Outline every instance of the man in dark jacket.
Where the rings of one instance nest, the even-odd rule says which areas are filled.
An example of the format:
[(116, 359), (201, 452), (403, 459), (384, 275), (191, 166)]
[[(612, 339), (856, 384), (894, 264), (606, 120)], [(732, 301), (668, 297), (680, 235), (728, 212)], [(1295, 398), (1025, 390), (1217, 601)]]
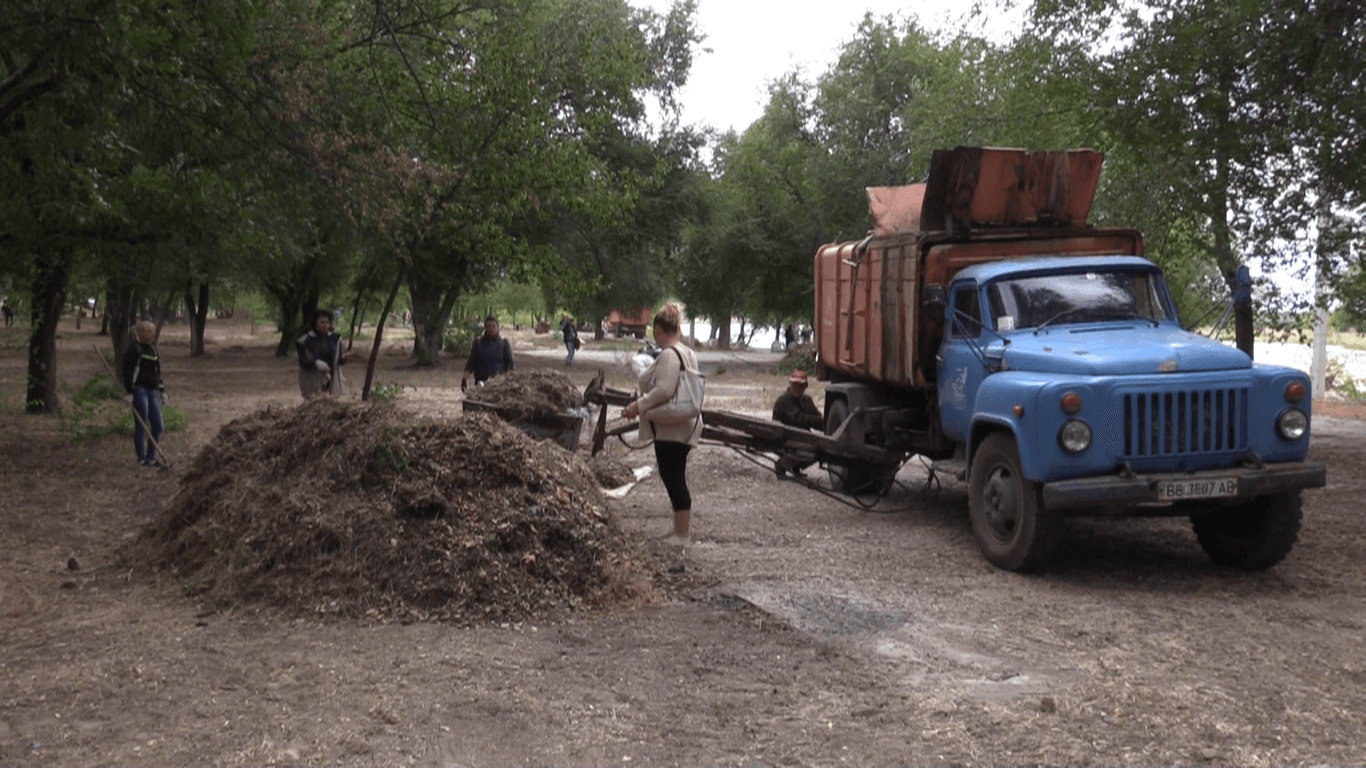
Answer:
[(474, 375), (476, 385), (480, 385), (489, 379), (499, 374), (510, 372), (514, 369), (514, 362), (509, 342), (499, 335), (499, 324), (496, 317), (490, 315), (485, 318), (484, 334), (474, 340), (464, 369), (466, 376), (462, 378), (462, 392), (467, 389), (467, 380), (469, 373)]
[(565, 314), (562, 320), (561, 329), (564, 343), (567, 350), (566, 366), (572, 366), (576, 350), (579, 345), (577, 329), (575, 328), (572, 316)]
[[(154, 343), (156, 336), (156, 325), (148, 321), (142, 321), (135, 324), (134, 339), (123, 355), (123, 382), (128, 398), (140, 419), (135, 419), (134, 444), (139, 465), (144, 468), (156, 467), (156, 447), (164, 430), (164, 425), (161, 407), (165, 394), (159, 363), (159, 356)], [(151, 443), (148, 442), (144, 424), (151, 430)]]
[(824, 419), (810, 395), (806, 394), (808, 383), (808, 375), (803, 369), (795, 369), (790, 376), (788, 388), (774, 402), (772, 419), (783, 424), (804, 429), (819, 429), (823, 427)]
[[(808, 376), (805, 370), (795, 369), (790, 376), (788, 388), (778, 397), (773, 407), (773, 419), (785, 425), (803, 429), (822, 429), (824, 422), (823, 417), (810, 395), (806, 394), (808, 383)], [(788, 472), (798, 475), (813, 462), (797, 462), (781, 457), (777, 462), (775, 468), (779, 477)]]

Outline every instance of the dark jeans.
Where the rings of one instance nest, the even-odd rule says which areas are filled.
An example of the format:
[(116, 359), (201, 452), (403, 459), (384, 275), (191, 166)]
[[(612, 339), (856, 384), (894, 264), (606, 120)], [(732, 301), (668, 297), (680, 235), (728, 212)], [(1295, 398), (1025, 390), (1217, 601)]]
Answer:
[(157, 390), (135, 385), (133, 393), (133, 405), (142, 422), (135, 421), (135, 429), (134, 442), (139, 462), (153, 462), (157, 456), (155, 450), (148, 442), (141, 422), (146, 423), (150, 429), (152, 441), (160, 441), (164, 428), (161, 406)]
[(691, 510), (691, 499), (686, 480), (686, 465), (691, 446), (685, 443), (669, 442), (655, 440), (654, 445), (659, 473), (668, 493), (673, 510), (678, 511)]

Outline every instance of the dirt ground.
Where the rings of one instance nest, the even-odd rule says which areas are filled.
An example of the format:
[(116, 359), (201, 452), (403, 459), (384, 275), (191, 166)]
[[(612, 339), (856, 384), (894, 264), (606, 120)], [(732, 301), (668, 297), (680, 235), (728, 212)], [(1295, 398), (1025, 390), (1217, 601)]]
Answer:
[[(163, 440), (176, 466), (168, 472), (139, 471), (127, 437), (73, 440), (71, 419), (22, 415), (27, 327), (0, 331), (0, 765), (1366, 765), (1366, 557), (1366, 526), (1357, 494), (1366, 492), (1366, 431), (1358, 407), (1319, 406), (1312, 455), (1329, 466), (1329, 487), (1308, 493), (1300, 544), (1280, 566), (1260, 575), (1221, 571), (1203, 555), (1185, 521), (1070, 522), (1057, 565), (1039, 576), (1004, 573), (984, 563), (972, 538), (962, 485), (925, 488), (926, 472), (913, 461), (891, 493), (870, 511), (790, 480), (724, 446), (702, 446), (689, 462), (697, 543), (685, 552), (664, 549), (668, 500), (654, 475), (611, 504), (623, 525), (659, 553), (660, 599), (645, 607), (580, 613), (565, 621), (456, 628), (442, 623), (372, 624), (203, 605), (172, 580), (147, 578), (117, 565), (116, 554), (178, 490), (178, 475), (227, 420), (299, 400), (293, 360), (273, 358), (273, 337), (240, 321), (210, 321), (208, 357), (190, 359), (184, 326), (168, 325), (161, 346), (168, 389), (189, 424)], [(382, 358), (379, 380), (401, 387), (403, 404), (432, 413), (459, 413), (459, 360), (433, 370), (412, 369), (397, 340)], [(709, 405), (762, 414), (784, 382), (766, 366), (737, 359), (709, 372)], [(559, 345), (513, 332), (519, 366), (558, 367), (582, 385), (602, 366), (625, 385), (624, 351), (563, 369)], [(59, 371), (68, 395), (102, 370), (90, 344), (108, 347), (88, 321), (63, 327)], [(653, 466), (653, 455), (613, 446), (632, 465)]]

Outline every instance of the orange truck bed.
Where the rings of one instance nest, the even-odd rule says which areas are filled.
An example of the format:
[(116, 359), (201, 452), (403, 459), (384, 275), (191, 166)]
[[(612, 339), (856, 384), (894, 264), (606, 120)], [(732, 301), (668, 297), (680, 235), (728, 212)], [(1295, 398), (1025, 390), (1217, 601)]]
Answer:
[(921, 311), (924, 286), (947, 283), (957, 271), (976, 263), (1034, 256), (1123, 254), (1142, 255), (1144, 241), (1135, 229), (1097, 229), (1086, 224), (1104, 156), (1092, 150), (1032, 153), (1013, 149), (961, 148), (936, 152), (926, 184), (867, 189), (872, 230), (863, 240), (823, 245), (815, 256), (817, 375), (822, 380), (863, 379), (904, 387), (923, 387), (934, 381), (934, 356), (942, 334), (942, 323), (925, 317)]

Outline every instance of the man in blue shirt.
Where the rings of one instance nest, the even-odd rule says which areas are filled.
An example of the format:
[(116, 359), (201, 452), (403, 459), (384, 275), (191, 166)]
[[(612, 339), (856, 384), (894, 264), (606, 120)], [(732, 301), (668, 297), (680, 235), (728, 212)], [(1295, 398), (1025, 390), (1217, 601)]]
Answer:
[(499, 324), (496, 317), (489, 315), (484, 322), (484, 334), (474, 340), (464, 369), (466, 376), (462, 378), (462, 391), (467, 390), (467, 380), (469, 373), (474, 375), (476, 385), (480, 385), (495, 375), (512, 371), (514, 367), (514, 361), (509, 343), (499, 335)]

